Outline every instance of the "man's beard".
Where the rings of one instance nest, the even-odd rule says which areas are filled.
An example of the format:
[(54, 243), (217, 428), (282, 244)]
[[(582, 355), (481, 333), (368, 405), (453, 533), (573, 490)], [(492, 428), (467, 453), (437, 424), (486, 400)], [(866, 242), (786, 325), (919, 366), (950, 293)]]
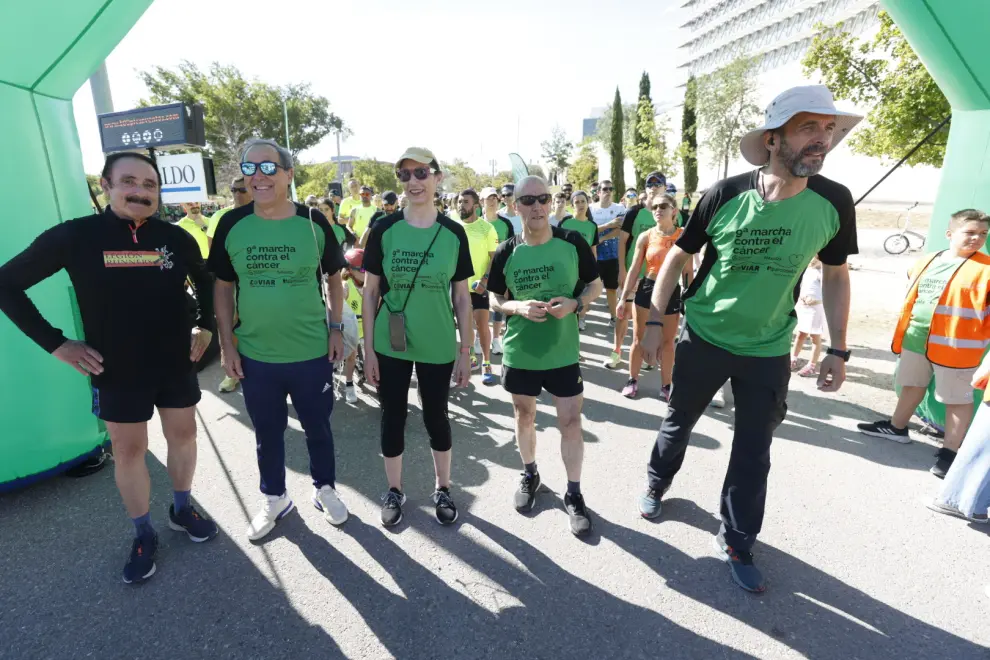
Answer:
[(473, 209), (469, 211), (464, 210), (459, 208), (458, 212), (461, 219), (465, 220), (473, 215), (474, 213)]
[[(788, 170), (794, 177), (805, 178), (818, 174), (821, 170), (823, 166), (826, 153), (824, 145), (809, 145), (796, 154), (785, 140), (781, 137), (779, 156)], [(803, 162), (803, 158), (811, 154), (821, 154), (821, 160), (814, 164), (807, 164)]]

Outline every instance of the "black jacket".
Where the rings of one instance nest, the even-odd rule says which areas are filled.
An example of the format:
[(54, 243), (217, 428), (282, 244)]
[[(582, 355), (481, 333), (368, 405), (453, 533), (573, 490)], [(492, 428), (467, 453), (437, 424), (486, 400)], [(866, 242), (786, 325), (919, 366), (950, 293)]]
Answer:
[[(187, 373), (193, 366), (190, 360), (190, 333), (194, 324), (212, 331), (214, 321), (212, 277), (208, 273), (195, 240), (183, 229), (152, 216), (138, 228), (129, 220), (118, 217), (109, 208), (103, 213), (67, 221), (44, 232), (26, 249), (0, 268), (0, 308), (18, 328), (45, 350), (51, 353), (67, 340), (63, 331), (51, 325), (24, 292), (63, 269), (68, 273), (78, 303), (85, 341), (103, 356), (104, 373), (93, 377), (94, 385), (119, 384), (140, 384), (166, 376)], [(187, 278), (193, 282), (199, 304), (198, 315), (190, 314), (186, 289)]]

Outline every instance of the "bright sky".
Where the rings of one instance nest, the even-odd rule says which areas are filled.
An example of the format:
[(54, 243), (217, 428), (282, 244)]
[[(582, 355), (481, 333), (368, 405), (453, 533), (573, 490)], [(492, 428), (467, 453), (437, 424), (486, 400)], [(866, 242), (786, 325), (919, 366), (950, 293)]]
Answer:
[[(661, 107), (681, 103), (684, 74), (676, 67), (685, 57), (676, 49), (682, 38), (677, 27), (684, 22), (683, 0), (503, 0), (498, 4), (472, 0), (353, 0), (346, 2), (319, 0), (157, 0), (107, 59), (115, 111), (130, 109), (148, 92), (135, 72), (157, 65), (173, 67), (186, 58), (205, 70), (213, 60), (237, 66), (245, 75), (270, 83), (309, 82), (314, 92), (328, 98), (332, 109), (355, 133), (341, 145), (341, 154), (392, 160), (411, 144), (431, 148), (441, 160), (466, 159), (475, 169), (486, 170), (490, 159), (497, 159), (497, 170), (509, 169), (507, 154), (517, 151), (529, 161), (540, 161), (540, 144), (558, 123), (574, 143), (581, 138), (581, 122), (593, 108), (611, 105), (617, 84), (625, 103), (636, 99), (641, 71), (650, 73), (654, 103)], [(86, 83), (73, 99), (87, 173), (99, 172), (103, 160), (90, 88)], [(302, 162), (324, 161), (337, 153), (334, 136), (302, 155)]]

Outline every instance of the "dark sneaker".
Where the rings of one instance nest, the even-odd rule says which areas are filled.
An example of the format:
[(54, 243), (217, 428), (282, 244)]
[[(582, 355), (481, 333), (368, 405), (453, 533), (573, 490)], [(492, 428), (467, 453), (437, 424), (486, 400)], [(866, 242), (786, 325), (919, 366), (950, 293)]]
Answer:
[(457, 520), (458, 512), (449, 493), (449, 490), (445, 488), (439, 488), (433, 494), (432, 499), (436, 506), (435, 512), (436, 520), (441, 524), (448, 525), (453, 523)]
[(662, 401), (669, 403), (671, 395), (672, 385), (668, 384), (661, 387), (659, 399)]
[(541, 479), (539, 473), (531, 474), (524, 472), (518, 488), (514, 497), (514, 504), (517, 511), (522, 512), (528, 512), (532, 510), (536, 501), (536, 495), (541, 485)]
[(907, 428), (897, 428), (888, 420), (871, 423), (861, 423), (856, 426), (860, 432), (866, 435), (877, 437), (886, 438), (902, 444), (909, 444), (911, 441)]
[(381, 511), (381, 524), (385, 527), (391, 527), (397, 525), (402, 519), (402, 507), (406, 502), (406, 496), (401, 492), (394, 488), (390, 488), (388, 492), (382, 497), (383, 503)]
[(639, 506), (641, 517), (649, 519), (654, 519), (660, 516), (662, 509), (661, 498), (665, 491), (653, 488), (648, 488), (646, 492), (641, 497)]
[(930, 469), (931, 473), (940, 479), (944, 479), (956, 456), (956, 452), (947, 449), (943, 447), (938, 450), (935, 454), (936, 462)]
[(168, 517), (168, 526), (175, 531), (184, 531), (192, 541), (199, 543), (207, 541), (215, 537), (218, 532), (217, 525), (211, 520), (202, 517), (192, 504), (188, 504), (176, 514), (174, 504), (169, 506)]
[(566, 493), (564, 499), (565, 508), (569, 517), (570, 532), (576, 536), (583, 536), (588, 534), (592, 528), (592, 524), (590, 515), (587, 511), (582, 494), (576, 494)]
[(729, 564), (733, 580), (743, 589), (752, 593), (763, 593), (766, 589), (764, 577), (757, 567), (753, 564), (753, 556), (751, 552), (738, 551), (727, 545), (720, 536), (716, 535), (713, 539), (714, 548), (718, 557)]
[(158, 546), (158, 535), (154, 533), (149, 536), (138, 537), (134, 539), (129, 557), (123, 571), (123, 581), (128, 584), (141, 584), (156, 573), (155, 557)]

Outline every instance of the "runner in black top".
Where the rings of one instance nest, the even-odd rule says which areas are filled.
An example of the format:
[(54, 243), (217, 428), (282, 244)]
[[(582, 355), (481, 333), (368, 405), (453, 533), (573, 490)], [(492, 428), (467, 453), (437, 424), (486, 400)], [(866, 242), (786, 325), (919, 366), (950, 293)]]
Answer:
[[(196, 459), (194, 407), (201, 397), (194, 366), (211, 341), (213, 323), (212, 282), (195, 241), (185, 230), (156, 218), (161, 181), (153, 161), (141, 154), (121, 153), (108, 157), (100, 184), (111, 202), (104, 213), (67, 221), (44, 232), (27, 249), (0, 268), (0, 309), (38, 345), (92, 380), (94, 414), (105, 422), (114, 449), (116, 481), (137, 533), (122, 577), (128, 583), (144, 581), (156, 571), (154, 560), (158, 542), (149, 514), (150, 477), (145, 463), (148, 421), (158, 406), (169, 454), (169, 471), (173, 479), (174, 501), (169, 510), (169, 527), (186, 532), (193, 541), (205, 541), (216, 535), (216, 525), (198, 514), (189, 497)], [(86, 341), (71, 340), (44, 319), (25, 291), (65, 268), (74, 286)], [(192, 319), (186, 292), (187, 277), (195, 285), (199, 307), (198, 319)]]

